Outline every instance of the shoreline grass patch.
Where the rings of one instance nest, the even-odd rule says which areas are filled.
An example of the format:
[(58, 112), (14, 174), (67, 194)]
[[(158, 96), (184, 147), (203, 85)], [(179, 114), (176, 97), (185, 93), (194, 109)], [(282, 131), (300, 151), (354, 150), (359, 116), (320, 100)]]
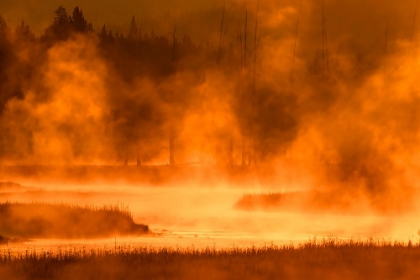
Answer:
[(24, 203), (0, 203), (0, 235), (7, 237), (42, 238), (94, 238), (145, 234), (149, 233), (148, 225), (136, 224), (131, 213), (127, 207), (115, 205), (107, 205), (99, 207), (91, 206), (82, 206), (66, 204)]

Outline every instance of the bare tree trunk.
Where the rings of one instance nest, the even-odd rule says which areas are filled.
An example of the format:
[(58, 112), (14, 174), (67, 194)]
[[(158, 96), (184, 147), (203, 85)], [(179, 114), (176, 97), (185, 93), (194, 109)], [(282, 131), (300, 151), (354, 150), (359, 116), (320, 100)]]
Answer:
[[(246, 75), (247, 61), (247, 23), (248, 19), (247, 14), (247, 9), (246, 11), (245, 20), (244, 35), (243, 50), (243, 54), (241, 51), (242, 65), (242, 69), (243, 75)], [(242, 133), (242, 160), (241, 165), (244, 167), (246, 164), (247, 149), (246, 144), (246, 133), (244, 130)], [(247, 88), (246, 86), (242, 88), (242, 101), (244, 105), (247, 105), (246, 98), (246, 92)], [(247, 118), (246, 114), (245, 113), (245, 118)], [(245, 124), (245, 130), (247, 129)], [(245, 79), (246, 81), (246, 76)]]
[(175, 151), (174, 144), (174, 137), (175, 139), (173, 128), (171, 128), (169, 140), (169, 162), (170, 166), (174, 166), (175, 165), (175, 161), (174, 152)]
[(294, 44), (293, 49), (292, 60), (290, 70), (289, 79), (291, 84), (293, 84), (294, 80), (294, 64), (296, 56), (297, 41), (299, 32), (300, 16), (301, 18), (302, 4), (303, 0), (301, 0), (300, 3), (299, 13), (298, 15), (295, 32)]
[(250, 135), (249, 139), (250, 137), (249, 142), (247, 149), (247, 165), (250, 166), (251, 166), (252, 162), (252, 158), (253, 154), (252, 147), (253, 147), (252, 142), (253, 137), (251, 133), (252, 133), (252, 127), (250, 127), (250, 131), (251, 137)]
[(414, 41), (415, 31), (417, 17), (418, 7), (418, 3), (419, 1), (417, 0), (416, 3), (414, 14), (413, 24), (412, 27), (411, 42), (413, 42)]
[(137, 148), (137, 166), (141, 166), (141, 162), (140, 151), (140, 144), (138, 141)]
[(328, 78), (329, 74), (329, 64), (328, 41), (326, 24), (325, 9), (325, 0), (323, 0), (322, 3), (322, 69), (322, 74), (324, 79)]
[(219, 63), (221, 59), (222, 55), (223, 40), (224, 30), (225, 12), (226, 3), (223, 8), (223, 12), (222, 15), (220, 31), (219, 42), (218, 50), (217, 61)]
[[(174, 166), (175, 164), (175, 158), (174, 153), (175, 149), (174, 145), (175, 139), (175, 134), (173, 125), (172, 123), (170, 127), (169, 144), (169, 162), (170, 166)], [(173, 34), (173, 55), (172, 59), (174, 64), (175, 65), (177, 58), (177, 41), (176, 36), (177, 28), (175, 24)]]
[(245, 23), (244, 36), (244, 57), (243, 55), (244, 62), (243, 67), (246, 68), (247, 66), (247, 58), (246, 54), (247, 50), (247, 20), (248, 22), (247, 13), (247, 9), (246, 11)]
[(243, 168), (246, 164), (246, 149), (245, 144), (246, 146), (245, 138), (246, 137), (242, 136), (242, 160), (241, 165)]
[(229, 166), (232, 167), (234, 166), (233, 153), (233, 137), (230, 137), (229, 142)]
[(258, 164), (258, 159), (257, 155), (258, 155), (257, 151), (257, 147), (255, 143), (254, 146), (254, 158), (253, 156), (254, 162), (254, 166), (257, 166)]
[(256, 153), (257, 155), (256, 146), (256, 140), (254, 128), (254, 123), (256, 118), (257, 112), (256, 104), (257, 100), (256, 95), (256, 77), (257, 67), (258, 51), (259, 43), (258, 26), (258, 22), (259, 2), (258, 2), (256, 14), (254, 34), (254, 40), (253, 63), (253, 74), (252, 93), (250, 105), (251, 106), (250, 133), (250, 140), (249, 165), (256, 164)]
[(127, 147), (125, 155), (124, 164), (126, 167), (128, 164), (128, 156), (129, 154), (128, 149)]

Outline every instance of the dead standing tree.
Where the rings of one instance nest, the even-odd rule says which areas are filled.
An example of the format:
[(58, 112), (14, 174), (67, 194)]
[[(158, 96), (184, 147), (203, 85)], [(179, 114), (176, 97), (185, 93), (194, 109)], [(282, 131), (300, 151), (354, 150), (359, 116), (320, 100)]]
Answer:
[[(217, 62), (219, 65), (221, 61), (223, 56), (224, 38), (226, 34), (228, 26), (229, 25), (225, 23), (226, 13), (226, 4), (224, 4), (221, 21), (220, 27), (219, 40), (217, 58)], [(234, 165), (234, 160), (233, 156), (234, 148), (233, 137), (232, 133), (229, 137), (228, 144), (228, 165), (231, 167), (235, 166)]]
[(314, 62), (309, 69), (311, 72), (320, 78), (320, 80), (325, 87), (326, 83), (329, 79), (330, 74), (329, 55), (328, 45), (327, 28), (325, 12), (325, 0), (321, 0), (321, 30), (320, 34), (321, 40), (319, 49), (317, 50)]
[(226, 5), (226, 3), (223, 8), (221, 21), (219, 39), (218, 49), (217, 58), (217, 63), (220, 63), (221, 60), (223, 55), (223, 52), (224, 38), (226, 34), (227, 30), (228, 24), (225, 24)]
[(258, 32), (258, 5), (257, 8), (254, 35), (253, 58), (252, 85), (251, 85), (246, 81), (249, 81), (248, 64), (248, 46), (247, 42), (248, 38), (248, 12), (246, 9), (245, 18), (244, 33), (239, 35), (241, 55), (241, 81), (243, 81), (241, 85), (241, 102), (244, 109), (244, 125), (242, 133), (242, 156), (241, 165), (242, 167), (253, 164), (251, 163), (257, 164), (257, 149), (255, 133), (255, 121), (257, 113), (257, 109), (256, 104), (257, 104), (256, 83), (257, 73), (258, 51), (260, 39)]
[(258, 21), (259, 3), (258, 1), (255, 19), (254, 39), (253, 56), (253, 70), (252, 95), (250, 101), (251, 116), (250, 121), (250, 134), (252, 149), (249, 153), (249, 158), (248, 162), (250, 166), (253, 162), (256, 167), (257, 164), (257, 140), (255, 134), (255, 125), (256, 127), (255, 121), (257, 117), (257, 106), (258, 102), (257, 93), (257, 69), (258, 55), (258, 51), (260, 40), (260, 36), (258, 32)]
[(321, 33), (322, 39), (322, 48), (321, 52), (322, 62), (322, 78), (327, 79), (329, 75), (329, 57), (328, 46), (327, 29), (326, 25), (325, 8), (325, 0), (323, 0), (322, 3), (322, 35)]
[(411, 43), (413, 43), (415, 35), (416, 25), (418, 9), (418, 3), (419, 1), (417, 0), (416, 2), (416, 6), (415, 6), (413, 22), (412, 27), (411, 37), (410, 39)]
[[(245, 21), (243, 39), (241, 32), (239, 37), (240, 41), (241, 51), (241, 80), (245, 82), (242, 83), (241, 94), (241, 99), (242, 105), (246, 108), (247, 103), (246, 101), (247, 97), (247, 93), (248, 87), (246, 81), (248, 80), (247, 77), (247, 41), (248, 13), (246, 9), (245, 16)], [(242, 167), (246, 166), (246, 161), (248, 150), (248, 142), (246, 138), (247, 134), (245, 130), (247, 125), (245, 124), (245, 128), (242, 132), (242, 141), (241, 164)], [(245, 112), (245, 122), (246, 122), (247, 115)]]
[[(137, 43), (138, 35), (138, 29), (135, 17), (133, 16), (131, 21), (130, 23), (130, 27), (127, 35), (127, 39), (132, 49), (136, 48), (138, 41)], [(128, 167), (130, 152), (132, 145), (131, 141), (130, 139), (127, 143), (125, 153), (124, 165)], [(140, 156), (140, 141), (138, 138), (136, 141), (136, 153), (137, 165), (141, 165)], [(138, 132), (140, 135), (140, 127), (138, 127)], [(105, 28), (104, 31), (105, 33)]]
[(293, 86), (294, 80), (294, 65), (296, 57), (297, 44), (299, 32), (300, 18), (301, 18), (302, 6), (303, 0), (301, 0), (300, 3), (300, 5), (298, 15), (295, 32), (294, 36), (294, 40), (292, 57), (290, 70), (289, 79), (291, 85)]
[[(170, 167), (175, 165), (175, 154), (174, 156), (175, 150), (175, 131), (173, 121), (174, 118), (171, 115), (171, 118), (169, 126), (169, 163)], [(177, 28), (175, 23), (174, 28), (172, 35), (173, 39), (172, 62), (174, 66), (175, 67), (177, 59), (177, 41), (176, 36)]]

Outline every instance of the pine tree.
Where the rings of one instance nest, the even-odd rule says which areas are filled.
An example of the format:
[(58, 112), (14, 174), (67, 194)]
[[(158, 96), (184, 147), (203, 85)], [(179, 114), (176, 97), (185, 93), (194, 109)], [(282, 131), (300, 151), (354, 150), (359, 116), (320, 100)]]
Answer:
[(113, 44), (115, 41), (115, 39), (113, 35), (112, 31), (109, 31), (108, 34), (108, 39), (110, 44)]
[(105, 24), (104, 24), (99, 33), (98, 36), (100, 40), (101, 44), (106, 44), (107, 42), (108, 32)]
[(71, 24), (73, 28), (73, 30), (77, 32), (84, 33), (89, 31), (89, 26), (90, 26), (87, 21), (84, 17), (82, 10), (77, 6), (76, 6), (73, 11), (71, 19)]
[(68, 15), (66, 10), (63, 6), (59, 6), (54, 12), (55, 15), (54, 20), (52, 25), (46, 29), (46, 36), (52, 36), (56, 39), (61, 40), (66, 40), (69, 36), (71, 28), (71, 19)]
[(2, 52), (1, 54), (2, 49), (8, 49), (10, 45), (11, 37), (11, 33), (10, 29), (7, 24), (4, 18), (0, 15), (0, 63), (1, 65)]
[(35, 36), (33, 32), (31, 30), (28, 24), (24, 24), (26, 23), (22, 20), (20, 24), (16, 27), (14, 34), (15, 38), (15, 40), (19, 42), (26, 41), (34, 41), (36, 37)]
[(64, 6), (59, 6), (54, 12), (55, 16), (53, 24), (53, 27), (68, 27), (70, 20), (70, 19)]
[(15, 56), (13, 47), (11, 43), (11, 33), (9, 28), (5, 20), (0, 16), (0, 116), (2, 112), (7, 101), (15, 95), (10, 89), (10, 78), (9, 73), (10, 68), (14, 62)]
[(8, 26), (6, 22), (0, 14), (0, 35), (3, 36), (4, 36), (10, 32), (8, 31), (10, 31)]
[(134, 16), (133, 15), (131, 22), (129, 31), (127, 37), (128, 39), (133, 40), (137, 39), (139, 30), (138, 29), (136, 21)]
[(114, 43), (115, 39), (113, 35), (112, 31), (108, 31), (105, 24), (103, 26), (98, 34), (99, 40), (100, 38), (100, 43), (102, 46), (106, 46), (106, 45)]

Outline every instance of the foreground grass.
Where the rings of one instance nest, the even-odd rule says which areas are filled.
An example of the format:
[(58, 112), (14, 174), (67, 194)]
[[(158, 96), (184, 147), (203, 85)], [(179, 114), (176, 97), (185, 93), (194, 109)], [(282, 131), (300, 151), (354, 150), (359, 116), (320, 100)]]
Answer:
[(0, 279), (218, 279), (375, 279), (420, 279), (420, 244), (381, 242), (370, 240), (365, 242), (357, 241), (343, 242), (331, 239), (317, 243), (313, 241), (301, 245), (252, 247), (244, 249), (234, 248), (218, 250), (211, 248), (199, 250), (192, 248), (187, 249), (167, 248), (158, 249), (118, 246), (110, 250), (88, 250), (84, 249), (50, 252), (33, 252), (29, 251), (15, 256), (8, 251), (0, 252)]
[(123, 206), (106, 205), (101, 207), (71, 205), (67, 204), (23, 203), (0, 203), (0, 235), (3, 241), (7, 238), (13, 237), (36, 238), (88, 238), (103, 237), (144, 234), (149, 232), (148, 226), (134, 223), (131, 212)]

